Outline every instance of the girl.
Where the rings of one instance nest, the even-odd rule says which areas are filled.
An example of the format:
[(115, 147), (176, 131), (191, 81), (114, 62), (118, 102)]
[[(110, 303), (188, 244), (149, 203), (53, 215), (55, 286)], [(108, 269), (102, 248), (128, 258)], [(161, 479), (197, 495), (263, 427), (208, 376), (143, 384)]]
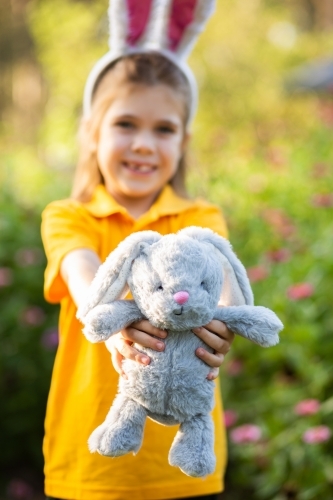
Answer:
[[(54, 367), (46, 415), (44, 444), (46, 493), (49, 497), (71, 500), (113, 500), (140, 499), (149, 500), (191, 498), (215, 499), (223, 487), (223, 476), (226, 460), (226, 449), (219, 390), (216, 390), (216, 404), (213, 414), (215, 424), (217, 465), (215, 473), (204, 479), (190, 478), (168, 464), (167, 457), (175, 432), (174, 428), (164, 427), (148, 420), (143, 445), (137, 456), (127, 455), (113, 460), (89, 452), (86, 442), (91, 432), (103, 421), (117, 390), (118, 374), (122, 375), (122, 359), (129, 358), (146, 365), (151, 360), (134, 348), (133, 343), (159, 350), (164, 350), (163, 340), (169, 333), (154, 328), (147, 320), (135, 323), (103, 344), (94, 345), (86, 341), (76, 318), (76, 309), (87, 290), (100, 264), (117, 245), (132, 232), (150, 229), (165, 234), (193, 225), (208, 227), (222, 235), (226, 235), (225, 223), (218, 209), (204, 201), (187, 199), (184, 185), (185, 155), (189, 139), (187, 128), (194, 98), (188, 79), (177, 65), (160, 53), (148, 52), (120, 57), (107, 66), (100, 75), (94, 89), (89, 116), (82, 122), (80, 157), (70, 199), (51, 203), (43, 213), (42, 236), (48, 260), (45, 276), (45, 295), (48, 302), (61, 303), (60, 322), (60, 341)], [(198, 349), (196, 355), (212, 368), (209, 377), (213, 381), (234, 337), (221, 321), (214, 321), (194, 331), (214, 352)], [(108, 349), (111, 353), (113, 368), (110, 363)]]

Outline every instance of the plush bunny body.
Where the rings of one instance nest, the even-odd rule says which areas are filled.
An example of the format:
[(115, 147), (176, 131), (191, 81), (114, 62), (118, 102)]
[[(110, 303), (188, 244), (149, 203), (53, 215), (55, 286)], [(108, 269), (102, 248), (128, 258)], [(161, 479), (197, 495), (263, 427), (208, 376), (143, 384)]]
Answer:
[[(136, 346), (151, 358), (150, 365), (144, 366), (128, 359), (122, 363), (128, 379), (120, 378), (119, 392), (104, 423), (93, 432), (89, 440), (89, 449), (107, 456), (119, 456), (129, 452), (137, 452), (141, 445), (146, 417), (167, 425), (181, 424), (169, 453), (169, 462), (191, 476), (204, 476), (214, 471), (215, 467), (213, 423), (210, 414), (214, 404), (214, 383), (206, 379), (210, 368), (194, 354), (198, 347), (209, 348), (192, 332), (192, 328), (204, 325), (214, 318), (225, 322), (230, 329), (263, 346), (275, 345), (278, 341), (278, 333), (283, 326), (273, 312), (265, 308), (253, 305), (253, 296), (244, 268), (233, 252), (228, 241), (207, 229), (192, 227), (164, 237), (150, 231), (135, 233), (122, 242), (101, 267), (92, 283), (88, 300), (79, 310), (78, 316), (85, 325), (84, 333), (91, 342), (104, 341), (113, 334), (137, 320), (147, 318), (154, 326), (168, 330), (164, 351), (160, 352)], [(134, 301), (117, 300), (129, 285)]]

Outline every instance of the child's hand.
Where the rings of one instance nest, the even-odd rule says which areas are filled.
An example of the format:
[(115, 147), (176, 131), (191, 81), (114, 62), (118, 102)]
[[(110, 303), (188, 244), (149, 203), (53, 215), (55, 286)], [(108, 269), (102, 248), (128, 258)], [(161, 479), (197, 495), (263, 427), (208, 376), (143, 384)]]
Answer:
[[(148, 320), (142, 320), (132, 324), (117, 334), (114, 335), (104, 343), (109, 351), (110, 351), (113, 365), (116, 371), (122, 376), (126, 377), (126, 376), (122, 368), (122, 361), (125, 359), (132, 359), (147, 366), (150, 362), (150, 358), (133, 347), (132, 343), (136, 343), (144, 347), (147, 347), (157, 351), (163, 351), (165, 347), (164, 341), (159, 340), (165, 338), (167, 334), (166, 330), (161, 330), (151, 325)], [(153, 337), (159, 337), (157, 339)]]
[(219, 369), (224, 359), (225, 354), (229, 351), (235, 336), (234, 333), (229, 330), (224, 323), (218, 320), (213, 320), (208, 324), (199, 328), (194, 328), (192, 331), (211, 348), (214, 349), (213, 353), (208, 352), (203, 348), (198, 348), (196, 351), (196, 355), (208, 365), (214, 369), (208, 374), (207, 379), (214, 380), (219, 375)]

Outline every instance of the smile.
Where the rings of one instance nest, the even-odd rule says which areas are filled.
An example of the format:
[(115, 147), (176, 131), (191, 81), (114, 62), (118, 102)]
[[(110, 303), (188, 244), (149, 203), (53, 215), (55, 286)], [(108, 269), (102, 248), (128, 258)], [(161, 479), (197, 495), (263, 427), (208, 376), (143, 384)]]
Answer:
[(149, 164), (142, 162), (143, 163), (135, 162), (128, 162), (124, 161), (122, 164), (127, 170), (134, 173), (143, 174), (149, 174), (155, 171), (158, 168), (154, 165)]

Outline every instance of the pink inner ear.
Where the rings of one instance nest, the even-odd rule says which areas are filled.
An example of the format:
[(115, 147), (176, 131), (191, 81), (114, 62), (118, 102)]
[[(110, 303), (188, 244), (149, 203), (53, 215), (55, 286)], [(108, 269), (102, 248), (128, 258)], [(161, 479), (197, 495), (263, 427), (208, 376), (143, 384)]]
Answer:
[(142, 35), (146, 27), (148, 21), (151, 8), (152, 0), (127, 0), (127, 5), (129, 20), (129, 32), (127, 37), (127, 41), (130, 45), (134, 46), (139, 39)]
[(169, 49), (175, 51), (180, 43), (187, 26), (193, 22), (194, 18), (195, 11), (197, 3), (197, 0), (173, 0), (171, 11), (171, 15), (170, 20), (168, 31), (169, 45)]

